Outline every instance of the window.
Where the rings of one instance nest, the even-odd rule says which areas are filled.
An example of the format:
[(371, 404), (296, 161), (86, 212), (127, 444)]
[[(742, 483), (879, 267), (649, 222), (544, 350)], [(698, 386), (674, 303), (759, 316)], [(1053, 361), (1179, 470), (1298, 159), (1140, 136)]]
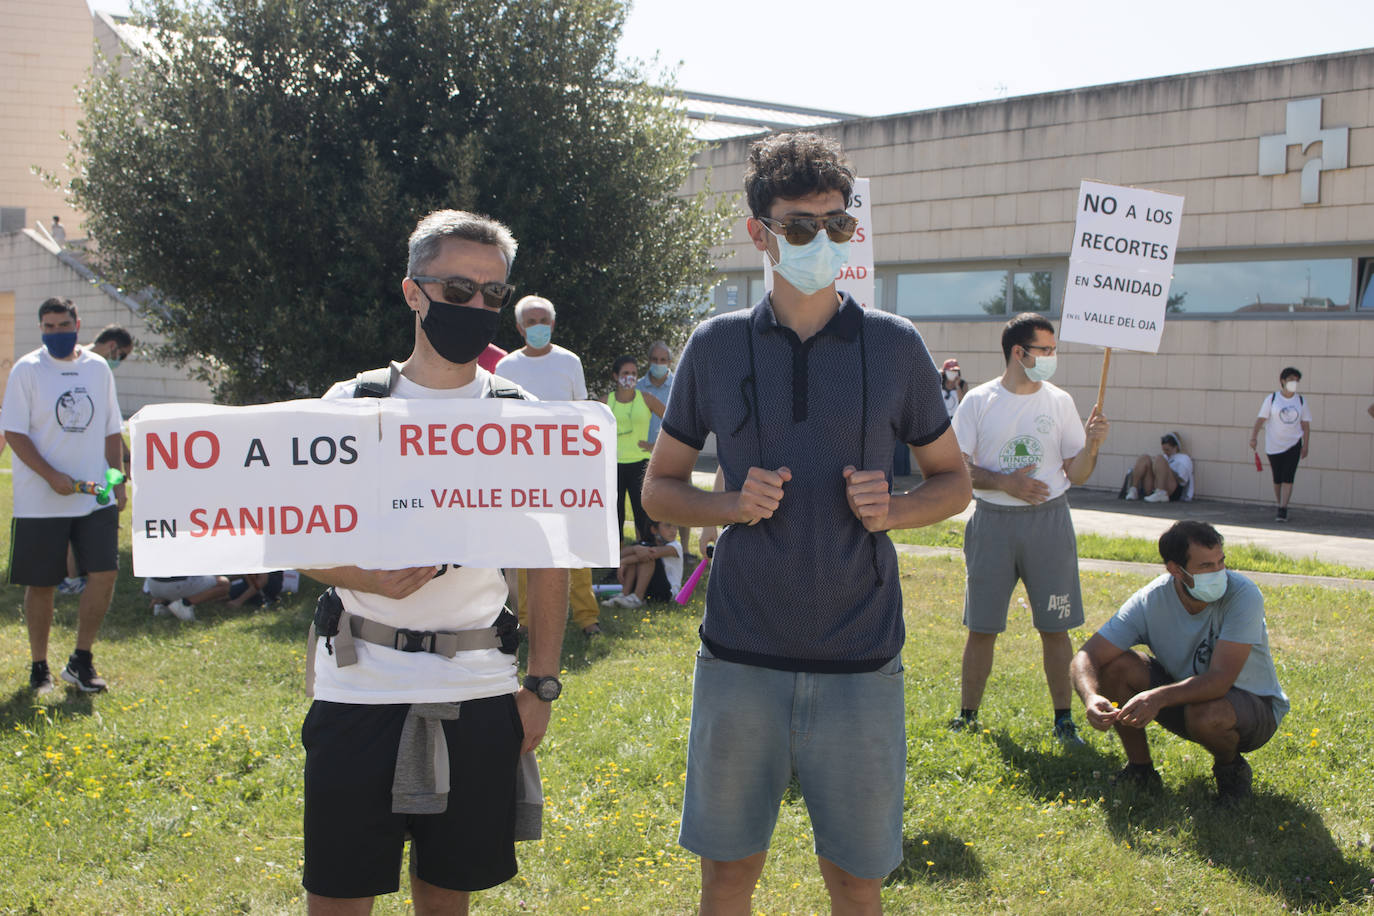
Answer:
[(895, 310), (899, 315), (910, 317), (937, 316), (980, 316), (1004, 314), (1007, 277), (1007, 271), (989, 271), (944, 272), (936, 273), (902, 273), (897, 276)]
[(1359, 260), (1358, 265), (1357, 300), (1359, 310), (1374, 310), (1374, 258), (1364, 258)]
[(957, 272), (903, 273), (897, 275), (895, 311), (899, 314), (909, 317), (952, 316), (998, 316), (1007, 314), (1007, 292), (1010, 285), (1013, 312), (1033, 311), (1050, 312), (1053, 302), (1051, 293), (1053, 272), (1049, 270), (1024, 271), (984, 270)]
[(1176, 264), (1167, 309), (1172, 314), (1260, 313), (1321, 313), (1350, 310), (1353, 263), (1349, 258)]

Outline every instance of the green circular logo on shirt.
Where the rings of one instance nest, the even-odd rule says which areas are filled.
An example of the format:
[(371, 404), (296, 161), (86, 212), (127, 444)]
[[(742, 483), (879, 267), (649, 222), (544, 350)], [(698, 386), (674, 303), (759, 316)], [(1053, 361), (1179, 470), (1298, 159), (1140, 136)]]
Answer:
[(1012, 471), (1030, 465), (1039, 465), (1043, 457), (1043, 448), (1039, 440), (1030, 436), (1019, 436), (1006, 443), (999, 453), (999, 460), (1003, 471)]

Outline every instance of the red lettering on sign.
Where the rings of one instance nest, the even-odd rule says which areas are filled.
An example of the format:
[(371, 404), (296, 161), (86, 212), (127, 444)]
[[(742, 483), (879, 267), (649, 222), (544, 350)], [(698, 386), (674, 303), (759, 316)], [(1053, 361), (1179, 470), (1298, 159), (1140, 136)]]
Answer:
[(401, 445), (400, 455), (404, 456), (408, 453), (408, 449), (413, 446), (418, 454), (423, 454), (419, 441), (421, 430), (418, 425), (410, 424), (404, 424), (400, 427)]

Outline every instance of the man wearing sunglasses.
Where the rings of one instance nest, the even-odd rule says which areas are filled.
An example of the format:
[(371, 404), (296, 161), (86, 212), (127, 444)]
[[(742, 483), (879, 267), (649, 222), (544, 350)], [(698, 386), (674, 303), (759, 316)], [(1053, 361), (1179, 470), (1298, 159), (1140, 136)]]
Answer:
[(1019, 579), (1026, 587), (1034, 627), (1041, 636), (1043, 664), (1054, 711), (1053, 736), (1065, 745), (1083, 745), (1070, 715), (1072, 691), (1068, 669), (1073, 652), (1069, 631), (1084, 624), (1075, 536), (1066, 493), (1071, 485), (1081, 485), (1089, 479), (1110, 425), (1095, 407), (1085, 427), (1069, 394), (1049, 382), (1058, 362), (1054, 325), (1042, 315), (1024, 312), (1004, 325), (1001, 341), (1006, 367), (1004, 374), (969, 391), (958, 406), (953, 421), (958, 443), (970, 467), (977, 507), (965, 530), (964, 544), (967, 572), (964, 623), (969, 630), (962, 660), (960, 715), (949, 723), (952, 731), (978, 731), (977, 713), (992, 666), (996, 638), (1006, 628), (1009, 601)]
[[(906, 749), (900, 652), (904, 639), (899, 571), (887, 529), (927, 525), (961, 511), (970, 498), (969, 480), (943, 406), (935, 364), (911, 323), (888, 313), (868, 312), (833, 286), (856, 224), (847, 213), (854, 176), (834, 140), (799, 132), (765, 138), (752, 148), (744, 182), (752, 215), (745, 225), (752, 245), (774, 266), (774, 290), (752, 308), (711, 318), (696, 329), (683, 352), (644, 486), (644, 507), (655, 518), (692, 526), (726, 526), (716, 544), (696, 665), (681, 843), (702, 858), (702, 914), (748, 913), (783, 795), (794, 776), (801, 787), (815, 835), (815, 846), (834, 914), (879, 913), (882, 879), (901, 862)], [(911, 493), (890, 494), (892, 458), (898, 439), (912, 447), (925, 482)], [(696, 457), (710, 433), (716, 434), (722, 491), (705, 493), (690, 485)]]
[[(407, 639), (402, 650), (354, 632), (355, 662), (345, 665), (322, 637), (316, 646), (314, 701), (301, 731), (305, 753), (304, 880), (310, 913), (369, 913), (373, 896), (397, 891), (404, 840), (410, 834), (411, 889), (416, 911), (467, 913), (470, 892), (501, 884), (517, 873), (514, 853), (517, 759), (541, 743), (559, 687), (557, 677), (569, 582), (565, 569), (529, 570), (529, 677), (518, 687), (515, 657), (499, 648), (462, 648), (448, 656)], [(392, 364), (391, 398), (477, 398), (493, 391), (493, 377), (476, 362), (494, 335), (500, 310), (511, 300), (512, 287), (506, 282), (517, 245), (506, 226), (481, 215), (449, 210), (426, 215), (410, 237), (408, 269), (400, 290), (414, 321), (414, 349), (406, 361)], [(312, 571), (310, 575), (330, 586), (346, 611), (388, 631), (462, 633), (491, 627), (502, 611), (508, 593), (501, 570), (449, 565), (383, 571), (348, 567)], [(442, 781), (425, 772), (424, 742), (442, 737), (448, 753), (448, 793), (442, 796)], [(359, 379), (333, 385), (325, 398), (353, 398)]]

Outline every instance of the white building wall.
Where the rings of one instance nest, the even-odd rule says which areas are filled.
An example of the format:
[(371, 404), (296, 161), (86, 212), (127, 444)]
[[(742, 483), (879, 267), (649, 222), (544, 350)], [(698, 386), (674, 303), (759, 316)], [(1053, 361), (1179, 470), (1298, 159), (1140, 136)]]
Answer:
[(91, 343), (104, 325), (120, 324), (135, 338), (135, 353), (116, 370), (115, 377), (121, 412), (126, 418), (146, 404), (173, 401), (211, 402), (212, 398), (208, 386), (190, 377), (188, 371), (153, 362), (148, 350), (160, 342), (139, 313), (86, 279), (59, 258), (56, 248), (33, 230), (0, 235), (0, 294), (13, 293), (15, 338), (13, 352), (2, 354), (4, 382), (14, 359), (41, 346), (37, 312), (42, 302), (53, 296), (72, 299), (81, 320), (79, 340), (83, 344)]

